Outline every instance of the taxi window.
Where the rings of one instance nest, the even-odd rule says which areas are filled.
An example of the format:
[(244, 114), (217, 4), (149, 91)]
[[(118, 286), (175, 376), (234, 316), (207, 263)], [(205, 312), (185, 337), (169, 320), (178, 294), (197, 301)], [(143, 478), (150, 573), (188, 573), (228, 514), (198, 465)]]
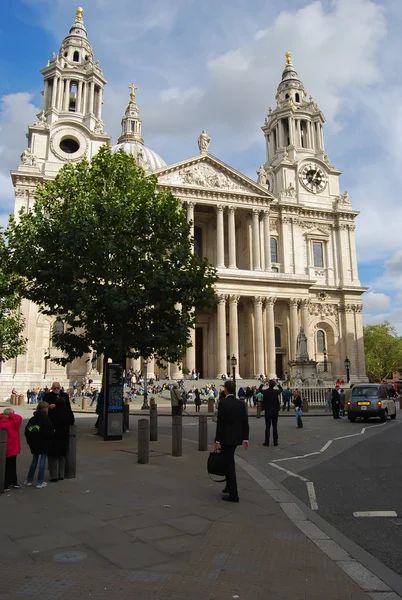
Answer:
[(366, 387), (354, 387), (352, 390), (352, 396), (355, 397), (377, 397), (379, 391), (377, 387), (372, 387), (368, 386)]

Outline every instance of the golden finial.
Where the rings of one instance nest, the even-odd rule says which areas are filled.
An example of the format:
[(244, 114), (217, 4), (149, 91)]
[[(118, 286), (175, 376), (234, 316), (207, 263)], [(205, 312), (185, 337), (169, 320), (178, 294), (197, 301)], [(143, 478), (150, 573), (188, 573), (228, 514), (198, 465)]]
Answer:
[(135, 91), (137, 88), (133, 82), (128, 88), (131, 89), (130, 98), (131, 101), (134, 101), (135, 99)]
[(76, 17), (75, 21), (78, 22), (83, 23), (83, 14), (84, 10), (82, 7), (78, 7), (76, 13)]
[(292, 66), (291, 53), (292, 52), (288, 51), (285, 53), (286, 59), (286, 66)]

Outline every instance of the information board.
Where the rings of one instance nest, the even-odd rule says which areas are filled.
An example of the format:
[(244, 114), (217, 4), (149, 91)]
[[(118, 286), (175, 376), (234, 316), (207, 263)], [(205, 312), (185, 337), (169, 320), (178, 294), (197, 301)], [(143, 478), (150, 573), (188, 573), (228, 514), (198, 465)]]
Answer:
[(124, 388), (123, 383), (123, 379), (124, 367), (123, 363), (107, 363), (106, 372), (106, 382), (104, 415), (105, 421), (104, 440), (117, 440), (122, 439), (123, 431)]

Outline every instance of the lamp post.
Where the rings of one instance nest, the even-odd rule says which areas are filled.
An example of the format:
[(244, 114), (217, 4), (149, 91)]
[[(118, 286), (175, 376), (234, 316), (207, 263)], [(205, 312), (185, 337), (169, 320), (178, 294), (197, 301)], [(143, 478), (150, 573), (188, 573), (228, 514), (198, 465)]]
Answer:
[(327, 372), (328, 368), (327, 359), (327, 351), (325, 347), (323, 348), (324, 362), (324, 372)]
[(231, 360), (230, 358), (230, 362), (232, 369), (233, 382), (236, 384), (236, 374), (237, 358), (236, 358), (233, 353)]
[(141, 408), (141, 410), (147, 410), (149, 409), (148, 400), (148, 393), (147, 386), (148, 384), (147, 379), (147, 375), (148, 359), (144, 359), (144, 397), (143, 404)]
[(351, 361), (350, 361), (347, 356), (344, 361), (345, 371), (346, 369), (347, 383), (351, 382), (350, 381), (350, 369)]

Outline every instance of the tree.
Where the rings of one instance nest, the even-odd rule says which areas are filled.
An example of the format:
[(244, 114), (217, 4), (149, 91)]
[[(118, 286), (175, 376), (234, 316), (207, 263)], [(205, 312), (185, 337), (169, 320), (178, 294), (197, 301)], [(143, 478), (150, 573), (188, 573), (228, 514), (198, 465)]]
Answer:
[(36, 302), (44, 314), (61, 316), (65, 326), (53, 331), (54, 345), (64, 351), (64, 356), (54, 361), (65, 364), (93, 349), (117, 361), (123, 357), (156, 356), (159, 361), (177, 362), (182, 359), (189, 342), (189, 327), (194, 326), (194, 308), (200, 309), (214, 303), (215, 269), (191, 251), (190, 228), (180, 201), (168, 191), (158, 190), (156, 176), (146, 176), (133, 158), (121, 151), (114, 154), (106, 147), (102, 147), (92, 161), (65, 165), (54, 180), (38, 187), (32, 212), (21, 212), (18, 223), (12, 216), (6, 233), (11, 254), (11, 265), (21, 278), (20, 290), (24, 297)]
[(368, 325), (364, 327), (364, 342), (366, 362), (366, 371), (369, 378), (370, 382), (380, 382), (392, 376), (393, 372), (401, 368), (402, 364), (402, 338), (398, 336), (394, 327), (386, 320), (382, 325)]
[(19, 312), (20, 301), (20, 297), (16, 289), (17, 277), (7, 270), (8, 252), (3, 233), (0, 229), (0, 372), (2, 362), (16, 357), (24, 352), (26, 345), (26, 341), (21, 335), (24, 329), (24, 320)]

